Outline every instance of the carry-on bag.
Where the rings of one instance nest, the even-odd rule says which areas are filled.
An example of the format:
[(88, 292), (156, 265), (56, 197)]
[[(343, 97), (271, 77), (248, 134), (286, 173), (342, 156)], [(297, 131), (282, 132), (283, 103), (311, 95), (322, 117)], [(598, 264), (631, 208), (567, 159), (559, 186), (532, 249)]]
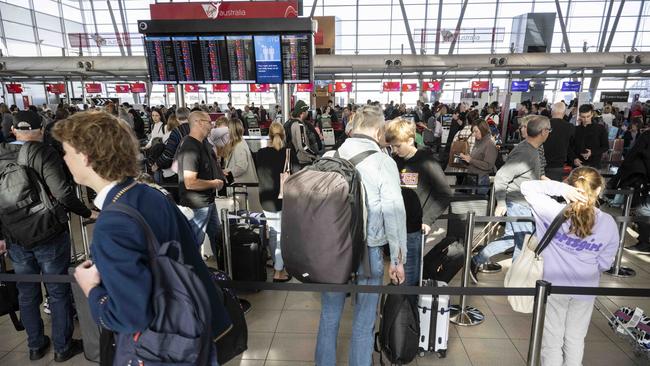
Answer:
[[(233, 280), (244, 281), (266, 281), (266, 262), (267, 256), (265, 248), (266, 240), (266, 225), (263, 214), (259, 213), (252, 213), (249, 211), (248, 196), (248, 192), (239, 192), (233, 191), (233, 198), (234, 206), (236, 210), (235, 217), (229, 217), (227, 221), (229, 226), (229, 230), (230, 234), (225, 243), (228, 247), (227, 253), (229, 253)], [(244, 197), (245, 209), (237, 209), (239, 205), (236, 197)]]
[(413, 295), (392, 294), (382, 296), (381, 307), (379, 331), (375, 336), (375, 351), (380, 353), (380, 362), (382, 366), (384, 354), (391, 364), (404, 365), (413, 361), (418, 354), (418, 341), (420, 334), (420, 330), (418, 318), (417, 297)]
[(429, 251), (423, 258), (423, 269), (422, 278), (430, 280), (440, 281), (448, 283), (452, 280), (464, 265), (465, 252), (464, 247), (457, 238), (448, 236), (444, 238)]
[[(16, 314), (19, 310), (18, 291), (15, 282), (0, 282), (0, 316), (9, 315), (12, 321), (14, 328), (18, 331), (24, 330), (24, 327)], [(5, 254), (0, 255), (0, 273), (14, 273), (14, 270), (7, 270), (5, 259)]]
[[(248, 349), (248, 330), (244, 312), (241, 306), (240, 301), (235, 292), (230, 289), (221, 287), (218, 283), (216, 285), (222, 288), (224, 296), (224, 305), (232, 322), (232, 326), (229, 331), (215, 342), (217, 346), (217, 356), (219, 364), (222, 366)], [(213, 281), (229, 281), (230, 279), (226, 273), (217, 269), (209, 268)]]
[[(434, 352), (441, 358), (446, 357), (449, 333), (449, 327), (450, 295), (419, 295), (417, 305), (419, 324), (419, 340), (418, 345), (421, 357), (426, 352)], [(446, 282), (427, 279), (423, 281), (423, 269), (425, 258), (422, 257), (420, 273), (420, 287), (441, 287), (448, 286)], [(424, 250), (425, 237), (423, 234), (422, 245), (422, 254)]]

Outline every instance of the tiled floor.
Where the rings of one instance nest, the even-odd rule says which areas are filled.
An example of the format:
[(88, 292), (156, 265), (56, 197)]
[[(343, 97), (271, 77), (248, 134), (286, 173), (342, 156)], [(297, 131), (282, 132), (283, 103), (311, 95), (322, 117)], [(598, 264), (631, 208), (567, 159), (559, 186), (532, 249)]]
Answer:
[[(225, 366), (299, 366), (314, 365), (314, 355), (320, 310), (320, 295), (313, 293), (273, 291), (242, 295), (254, 305), (247, 317), (249, 335), (248, 350)], [(503, 296), (469, 297), (468, 302), (482, 311), (487, 318), (483, 324), (472, 327), (458, 327), (451, 324), (447, 358), (440, 359), (434, 355), (419, 357), (411, 364), (449, 366), (454, 365), (495, 366), (525, 365), (532, 317), (513, 312)], [(586, 340), (584, 366), (607, 366), (650, 365), (648, 359), (636, 357), (628, 343), (614, 334), (601, 314), (595, 311)], [(29, 365), (54, 365), (52, 353), (48, 354), (42, 361), (31, 363), (28, 359), (25, 333), (14, 330), (8, 317), (1, 317), (0, 322), (0, 366)], [(637, 277), (624, 279), (603, 275), (600, 285), (610, 287), (650, 287), (650, 256), (636, 256), (625, 253), (623, 264), (637, 270)], [(347, 302), (339, 333), (337, 361), (341, 365), (347, 365), (348, 350), (352, 318), (351, 306)], [(634, 305), (650, 311), (650, 299), (611, 297), (599, 299), (610, 311), (624, 305)], [(502, 286), (504, 272), (496, 274), (481, 274), (479, 286)], [(62, 365), (93, 365), (81, 355)], [(428, 244), (429, 247), (444, 235), (444, 230), (438, 230)], [(50, 319), (45, 315), (46, 333), (50, 332)], [(500, 262), (506, 269), (510, 261), (505, 258)], [(458, 286), (460, 282), (458, 275), (450, 285)], [(375, 353), (376, 365), (379, 355)], [(457, 303), (457, 298), (452, 298), (453, 303)]]

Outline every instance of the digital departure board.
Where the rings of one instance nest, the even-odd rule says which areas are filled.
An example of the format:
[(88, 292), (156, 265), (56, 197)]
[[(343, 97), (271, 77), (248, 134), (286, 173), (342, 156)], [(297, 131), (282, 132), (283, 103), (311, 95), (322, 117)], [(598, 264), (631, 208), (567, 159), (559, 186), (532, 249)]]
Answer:
[(147, 37), (145, 40), (145, 48), (147, 55), (147, 61), (150, 78), (152, 83), (175, 82), (179, 79), (177, 79), (176, 65), (173, 45), (170, 37)]
[(200, 45), (196, 36), (177, 37), (172, 37), (172, 42), (175, 56), (177, 75), (177, 81), (180, 83), (186, 83), (203, 82), (203, 77)]
[(310, 82), (311, 72), (311, 43), (309, 34), (298, 34), (294, 35), (282, 35), (282, 59), (284, 79), (284, 83), (306, 83)]
[(252, 36), (226, 36), (230, 74), (231, 83), (255, 83), (256, 79), (255, 66), (254, 62), (255, 54)]
[(282, 83), (282, 65), (280, 45), (280, 39), (279, 35), (263, 35), (259, 36), (254, 36), (255, 55), (255, 59), (257, 82), (261, 84), (267, 83), (276, 84)]
[(201, 51), (203, 78), (204, 82), (209, 83), (230, 82), (230, 75), (228, 63), (228, 56), (225, 36), (200, 36), (199, 40)]

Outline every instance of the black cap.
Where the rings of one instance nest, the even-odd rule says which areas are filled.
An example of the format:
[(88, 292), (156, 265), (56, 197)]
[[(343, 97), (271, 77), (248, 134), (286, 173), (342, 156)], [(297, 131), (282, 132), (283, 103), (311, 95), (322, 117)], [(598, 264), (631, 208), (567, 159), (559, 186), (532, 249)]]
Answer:
[(15, 114), (14, 119), (14, 128), (17, 130), (37, 130), (41, 129), (42, 124), (42, 120), (41, 116), (37, 113), (29, 110), (30, 111), (20, 111)]
[(303, 101), (302, 100), (298, 100), (295, 105), (293, 111), (294, 114), (297, 114), (308, 111), (309, 110), (309, 106)]

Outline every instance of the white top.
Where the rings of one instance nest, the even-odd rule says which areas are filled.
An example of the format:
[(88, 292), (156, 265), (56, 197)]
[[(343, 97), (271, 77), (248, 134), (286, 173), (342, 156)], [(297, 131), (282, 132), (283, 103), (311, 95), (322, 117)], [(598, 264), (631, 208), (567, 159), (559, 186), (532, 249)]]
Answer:
[[(161, 122), (156, 122), (152, 127), (152, 131), (147, 144), (145, 147), (146, 148), (152, 147), (151, 146), (153, 139), (158, 137), (162, 139), (165, 143), (170, 134), (166, 134), (166, 132), (165, 125)], [(165, 135), (167, 136), (165, 139)]]
[(95, 206), (101, 210), (107, 197), (107, 195), (112, 188), (116, 186), (118, 182), (114, 181), (116, 182), (112, 182), (99, 191), (93, 202)]

